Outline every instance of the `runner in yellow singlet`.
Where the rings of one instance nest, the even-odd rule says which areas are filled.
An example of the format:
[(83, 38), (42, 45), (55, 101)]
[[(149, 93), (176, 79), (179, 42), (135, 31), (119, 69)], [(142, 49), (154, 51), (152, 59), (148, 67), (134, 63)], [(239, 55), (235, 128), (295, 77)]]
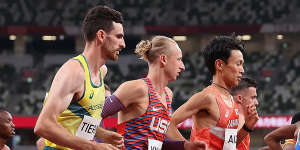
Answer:
[[(102, 118), (100, 117), (104, 103), (104, 86), (103, 79), (107, 71), (105, 64), (106, 60), (117, 60), (120, 51), (125, 47), (123, 27), (123, 21), (121, 13), (115, 10), (105, 6), (96, 6), (87, 13), (82, 24), (82, 29), (85, 41), (85, 47), (82, 54), (64, 63), (55, 76), (45, 103), (35, 126), (34, 132), (40, 136), (46, 139), (46, 146), (43, 150), (53, 150), (60, 149), (67, 150), (71, 149), (82, 150), (104, 150), (102, 149), (114, 150), (123, 145), (123, 141), (122, 136), (114, 132), (105, 130), (98, 127)], [(106, 143), (97, 143), (92, 141), (95, 136), (103, 140)]]

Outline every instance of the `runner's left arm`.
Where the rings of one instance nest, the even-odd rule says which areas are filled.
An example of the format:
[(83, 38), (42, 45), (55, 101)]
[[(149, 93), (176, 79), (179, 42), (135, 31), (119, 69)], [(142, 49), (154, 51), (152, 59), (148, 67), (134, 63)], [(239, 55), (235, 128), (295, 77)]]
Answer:
[(264, 140), (269, 147), (273, 150), (282, 150), (282, 148), (280, 144), (280, 140), (294, 138), (294, 133), (296, 129), (296, 125), (295, 124), (291, 124), (293, 125), (284, 126), (274, 130), (268, 134), (264, 137)]

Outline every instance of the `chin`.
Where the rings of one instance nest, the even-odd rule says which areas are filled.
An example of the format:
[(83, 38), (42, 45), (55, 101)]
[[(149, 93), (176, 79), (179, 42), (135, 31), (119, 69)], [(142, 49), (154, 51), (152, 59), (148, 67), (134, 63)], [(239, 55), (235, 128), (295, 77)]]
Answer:
[(234, 83), (233, 87), (234, 87), (238, 86), (239, 82), (235, 82), (237, 83)]
[(118, 60), (118, 56), (113, 56), (109, 59), (113, 61), (114, 61)]
[(176, 81), (177, 79), (177, 77), (176, 77), (172, 79), (170, 80), (172, 81)]

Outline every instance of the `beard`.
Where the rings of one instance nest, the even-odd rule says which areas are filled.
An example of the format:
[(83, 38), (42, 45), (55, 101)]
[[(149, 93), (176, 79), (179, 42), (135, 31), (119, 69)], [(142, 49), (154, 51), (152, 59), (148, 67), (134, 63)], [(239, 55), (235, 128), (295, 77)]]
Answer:
[(120, 51), (117, 49), (115, 49), (110, 46), (109, 43), (105, 43), (102, 48), (104, 51), (106, 58), (110, 60), (115, 61), (119, 58), (118, 57), (117, 51)]
[(109, 53), (108, 51), (107, 57), (109, 60), (116, 61), (118, 58), (118, 54), (117, 56), (116, 51), (110, 51)]

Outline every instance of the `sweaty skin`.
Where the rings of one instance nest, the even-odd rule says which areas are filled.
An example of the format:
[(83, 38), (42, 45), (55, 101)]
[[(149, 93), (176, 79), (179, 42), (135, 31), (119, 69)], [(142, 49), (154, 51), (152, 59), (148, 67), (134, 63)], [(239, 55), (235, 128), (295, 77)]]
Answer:
[[(170, 126), (168, 132), (171, 139), (182, 140), (186, 140), (180, 133), (176, 127), (180, 123), (189, 118), (192, 117), (194, 124), (197, 129), (208, 128), (216, 125), (220, 118), (220, 114), (219, 107), (216, 100), (216, 95), (206, 88), (200, 92), (195, 94), (184, 104), (176, 110), (172, 117)], [(243, 65), (244, 62), (243, 55), (239, 50), (232, 50), (231, 55), (228, 59), (227, 64), (222, 61), (218, 59), (215, 63), (216, 73), (213, 77), (213, 82), (212, 86), (216, 89), (222, 99), (227, 106), (232, 108), (234, 104), (232, 97), (229, 91), (233, 86), (237, 86), (244, 72)], [(246, 124), (249, 128), (253, 128), (258, 118), (256, 108), (253, 104), (246, 107), (247, 113), (246, 120), (247, 120)], [(244, 130), (242, 128), (238, 133), (237, 145), (239, 144), (248, 133)]]
[[(78, 150), (96, 150), (100, 149), (117, 150), (116, 146), (120, 148), (123, 144), (122, 136), (114, 132), (108, 131), (100, 127), (96, 129), (96, 137), (111, 144), (92, 142), (76, 136), (72, 134), (58, 122), (58, 118), (62, 112), (64, 112), (72, 102), (76, 102), (80, 99), (84, 92), (85, 86), (85, 70), (77, 60), (71, 59), (64, 63), (55, 76), (53, 81), (46, 101), (38, 118), (34, 131), (38, 135), (58, 145)], [(91, 84), (96, 85), (100, 85), (100, 74), (103, 79), (107, 71), (105, 64), (107, 60), (117, 60), (120, 51), (125, 47), (123, 25), (110, 19), (112, 23), (111, 30), (105, 30), (100, 28), (95, 32), (95, 37), (90, 40), (86, 39), (85, 47), (82, 54), (86, 60), (90, 74)], [(98, 6), (92, 9), (94, 11), (104, 11), (108, 13), (114, 13), (116, 11), (104, 6)], [(88, 19), (91, 17), (87, 17), (84, 19)], [(88, 14), (93, 16), (93, 13)], [(102, 73), (99, 69), (102, 68)]]

